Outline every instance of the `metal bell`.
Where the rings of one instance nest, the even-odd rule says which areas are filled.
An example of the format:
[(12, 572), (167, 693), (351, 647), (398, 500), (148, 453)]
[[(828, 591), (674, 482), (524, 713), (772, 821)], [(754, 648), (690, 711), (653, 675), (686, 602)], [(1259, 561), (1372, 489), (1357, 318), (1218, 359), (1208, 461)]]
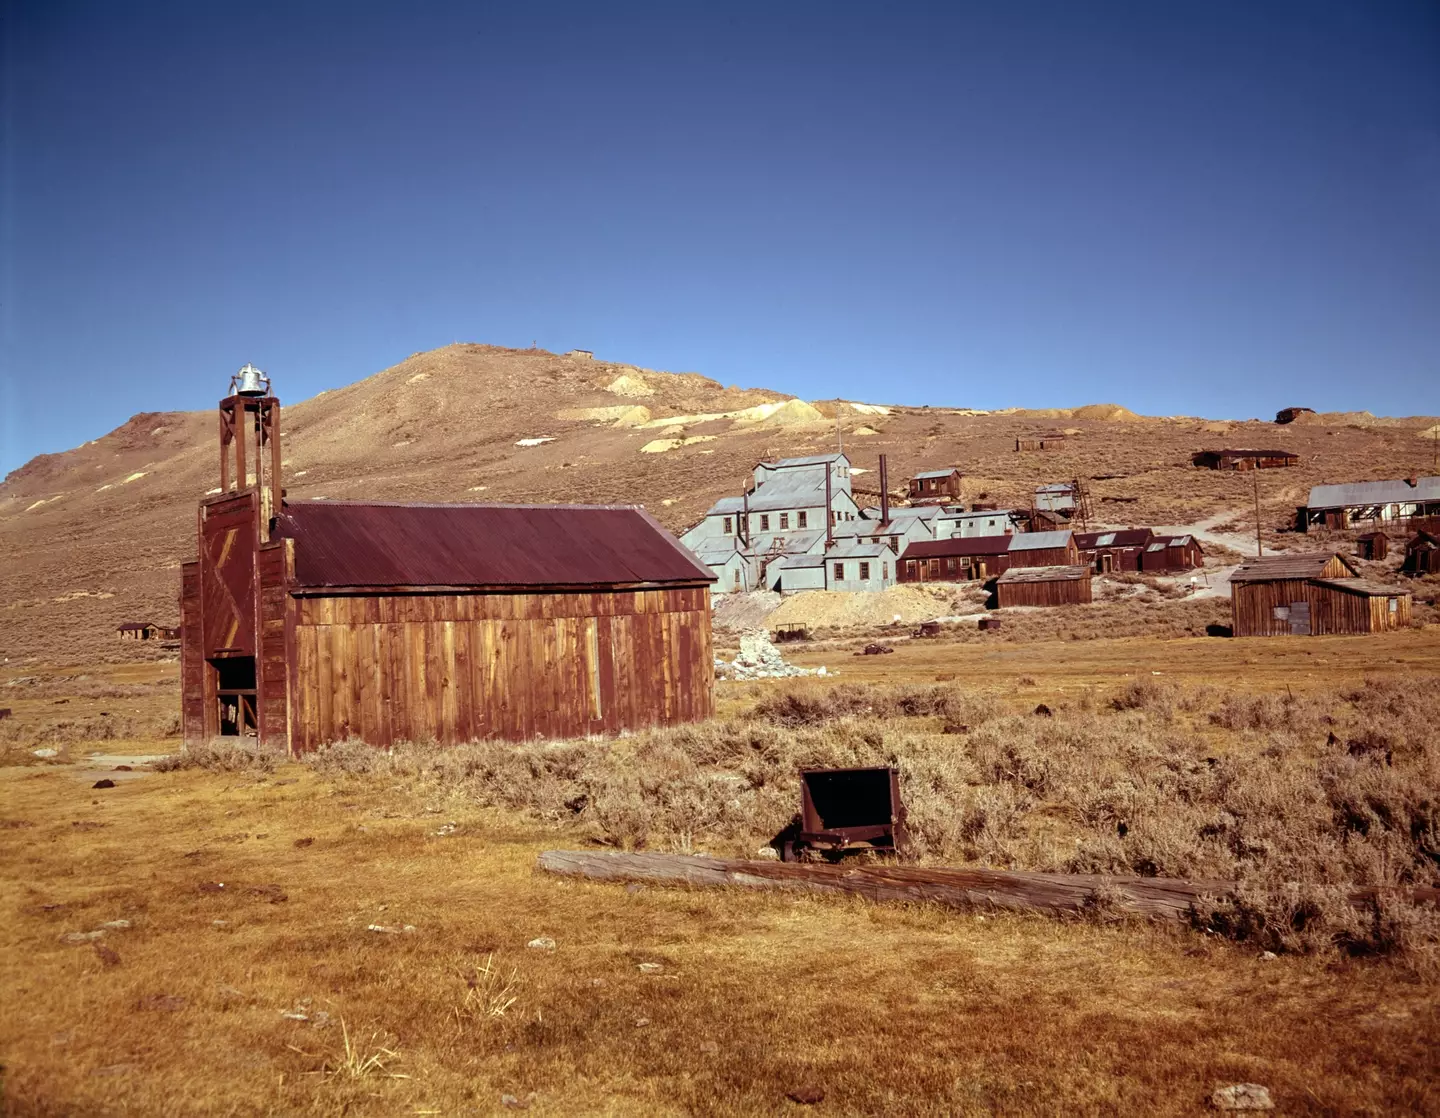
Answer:
[(247, 362), (232, 378), (231, 386), (233, 393), (241, 396), (260, 397), (270, 395), (270, 381), (267, 375)]

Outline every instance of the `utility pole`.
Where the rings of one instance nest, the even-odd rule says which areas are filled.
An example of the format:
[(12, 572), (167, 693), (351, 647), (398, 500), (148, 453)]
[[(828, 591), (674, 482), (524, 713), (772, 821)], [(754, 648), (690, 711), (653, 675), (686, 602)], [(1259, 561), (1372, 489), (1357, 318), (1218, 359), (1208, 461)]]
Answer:
[(1258, 481), (1258, 469), (1252, 467), (1252, 477), (1254, 484), (1254, 497), (1256, 521), (1257, 558), (1263, 557), (1263, 546), (1261, 534), (1261, 520)]

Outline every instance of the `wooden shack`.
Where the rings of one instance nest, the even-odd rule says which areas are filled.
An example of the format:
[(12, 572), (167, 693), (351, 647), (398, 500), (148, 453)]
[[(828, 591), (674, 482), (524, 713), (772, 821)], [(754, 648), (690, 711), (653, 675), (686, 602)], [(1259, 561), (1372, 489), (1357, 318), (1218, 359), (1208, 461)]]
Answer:
[(1079, 533), (1074, 536), (1080, 560), (1091, 566), (1095, 573), (1104, 574), (1114, 572), (1138, 572), (1141, 568), (1141, 556), (1147, 546), (1152, 542), (1153, 532), (1149, 527)]
[(1053, 606), (1088, 603), (1092, 601), (1091, 569), (1087, 566), (1066, 565), (1058, 566), (1018, 568), (1013, 567), (1000, 576), (996, 583), (996, 601), (1000, 608), (1015, 606)]
[(1163, 574), (1197, 569), (1204, 566), (1204, 550), (1197, 538), (1189, 534), (1177, 536), (1156, 536), (1146, 546), (1141, 555), (1140, 570), (1146, 573)]
[(1389, 540), (1387, 535), (1383, 532), (1376, 531), (1362, 534), (1356, 538), (1356, 555), (1364, 560), (1379, 561), (1387, 558)]
[(1410, 624), (1411, 600), (1407, 591), (1362, 579), (1351, 562), (1336, 552), (1325, 552), (1300, 555), (1284, 555), (1253, 560), (1239, 567), (1232, 575), (1232, 631), (1235, 636), (1317, 635), (1374, 633), (1404, 628)]
[(1018, 533), (1010, 538), (1008, 552), (1008, 568), (1023, 567), (1070, 566), (1081, 564), (1081, 559), (1073, 531), (1063, 530)]
[(1407, 574), (1418, 577), (1430, 574), (1440, 574), (1440, 537), (1422, 529), (1407, 541), (1402, 571)]
[[(251, 735), (278, 751), (297, 753), (351, 737), (382, 746), (406, 740), (451, 743), (484, 738), (564, 737), (704, 719), (714, 711), (709, 600), (714, 575), (637, 506), (389, 504), (283, 500), (279, 484), (278, 400), (234, 395), (221, 403), (222, 493), (199, 504), (199, 558), (182, 566), (182, 724), (187, 746), (214, 736)], [(245, 447), (253, 439), (258, 467), (254, 482), (246, 486)]]
[(912, 543), (904, 550), (897, 567), (900, 582), (962, 581), (991, 578), (1009, 568), (1008, 550), (1010, 535), (957, 537)]
[(142, 641), (163, 639), (164, 631), (161, 627), (151, 622), (127, 621), (120, 624), (117, 628), (118, 637), (122, 640), (135, 640)]
[(959, 499), (962, 495), (962, 475), (957, 467), (943, 470), (927, 471), (917, 474), (908, 481), (908, 495), (911, 500), (928, 501), (950, 499)]
[(1197, 467), (1219, 470), (1246, 471), (1256, 469), (1281, 468), (1297, 466), (1300, 460), (1299, 455), (1285, 450), (1237, 449), (1202, 450), (1192, 457), (1192, 464)]
[(1052, 450), (1061, 449), (1066, 445), (1066, 435), (1062, 432), (1054, 431), (1043, 433), (1033, 434), (1017, 437), (1015, 441), (1015, 452)]

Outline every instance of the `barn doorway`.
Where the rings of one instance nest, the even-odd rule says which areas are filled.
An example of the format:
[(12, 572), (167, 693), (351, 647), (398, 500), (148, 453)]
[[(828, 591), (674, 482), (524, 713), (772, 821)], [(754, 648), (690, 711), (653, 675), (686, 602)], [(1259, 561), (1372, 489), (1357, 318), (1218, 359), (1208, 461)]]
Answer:
[(1311, 611), (1309, 602), (1292, 602), (1289, 608), (1289, 627), (1291, 635), (1311, 635)]
[(208, 661), (215, 674), (217, 705), (217, 725), (220, 736), (254, 737), (258, 735), (256, 665), (254, 657), (225, 657)]
[(1104, 574), (1112, 573), (1113, 568), (1113, 557), (1112, 553), (1106, 552), (1099, 555), (1099, 573)]

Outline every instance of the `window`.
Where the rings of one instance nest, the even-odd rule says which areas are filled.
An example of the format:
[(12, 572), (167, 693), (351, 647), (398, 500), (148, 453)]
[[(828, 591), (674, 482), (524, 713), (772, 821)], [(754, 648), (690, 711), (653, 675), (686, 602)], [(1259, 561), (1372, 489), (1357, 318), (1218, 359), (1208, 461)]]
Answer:
[(907, 573), (912, 577), (916, 576), (918, 565), (918, 561), (914, 560), (906, 561), (907, 565)]
[(762, 532), (769, 530), (770, 524), (770, 519), (768, 514), (762, 514), (760, 518), (761, 523), (760, 528)]
[(890, 577), (888, 562), (884, 562), (882, 565), (882, 581), (888, 581)]
[(801, 529), (807, 528), (807, 512), (803, 510), (797, 512), (797, 527)]
[(781, 530), (789, 530), (789, 515), (786, 511), (779, 514), (779, 526)]
[(832, 525), (839, 523), (839, 513), (832, 509), (830, 515)]
[(833, 577), (835, 581), (844, 581), (844, 563), (838, 563), (833, 564)]
[(870, 579), (870, 564), (867, 562), (859, 562), (859, 580), (864, 581)]
[(929, 572), (931, 578), (940, 578), (940, 560), (936, 558), (929, 561)]
[(723, 534), (728, 535), (733, 534), (733, 523), (731, 517), (728, 516), (723, 518)]
[(1398, 613), (1398, 599), (1393, 597), (1388, 600), (1388, 607), (1390, 614)]
[(741, 571), (737, 568), (733, 573), (733, 584), (735, 589), (739, 591), (741, 584)]
[(946, 559), (946, 569), (948, 574), (954, 574), (956, 570), (956, 562), (955, 558), (951, 557)]

